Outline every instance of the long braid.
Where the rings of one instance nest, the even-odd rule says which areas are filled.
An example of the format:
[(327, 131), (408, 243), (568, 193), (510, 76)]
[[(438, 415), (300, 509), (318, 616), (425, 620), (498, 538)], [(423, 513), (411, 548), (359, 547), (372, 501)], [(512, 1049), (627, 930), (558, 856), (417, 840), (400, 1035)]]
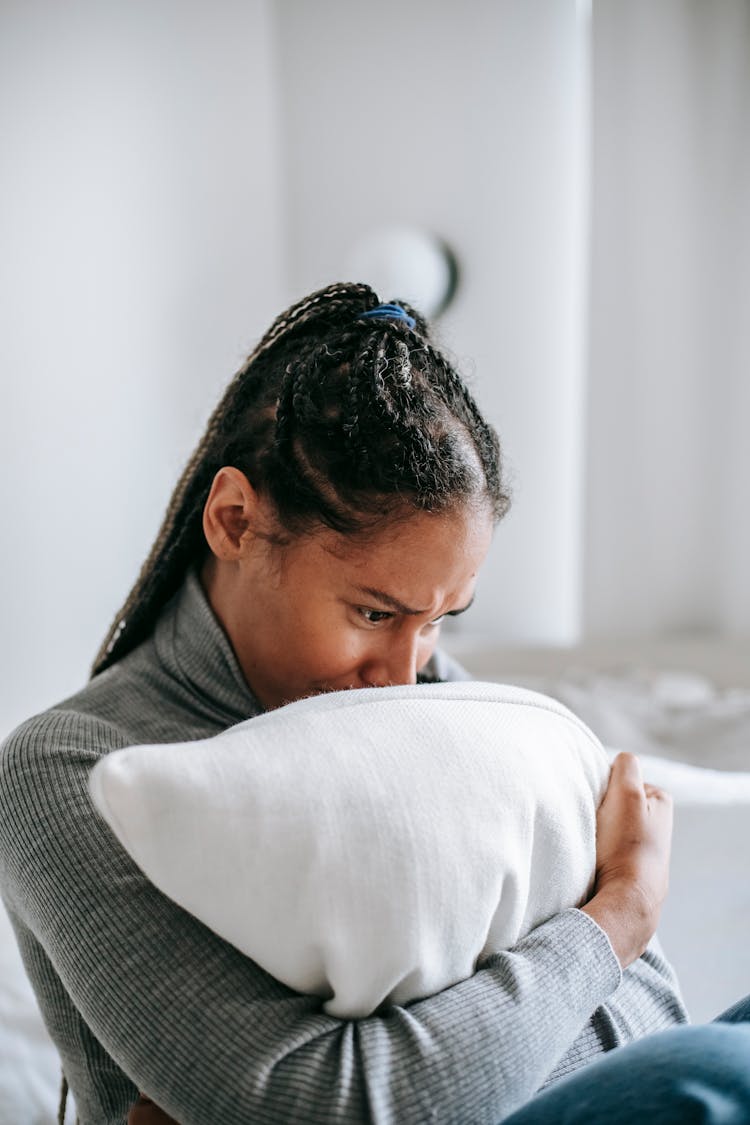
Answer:
[[(277, 318), (229, 384), (175, 488), (158, 535), (130, 593), (112, 623), (93, 664), (92, 677), (111, 666), (150, 634), (161, 609), (182, 583), (186, 571), (206, 550), (201, 517), (214, 475), (222, 465), (234, 465), (273, 499), (281, 525), (292, 531), (319, 521), (343, 533), (357, 532), (411, 498), (414, 505), (433, 511), (483, 489), (499, 518), (509, 503), (500, 486), (499, 443), (459, 376), (430, 340), (428, 325), (414, 309), (400, 304), (416, 321), (413, 329), (404, 321), (359, 318), (378, 304), (378, 296), (366, 285), (337, 283), (301, 299)], [(469, 446), (481, 464), (481, 482), (465, 458)]]

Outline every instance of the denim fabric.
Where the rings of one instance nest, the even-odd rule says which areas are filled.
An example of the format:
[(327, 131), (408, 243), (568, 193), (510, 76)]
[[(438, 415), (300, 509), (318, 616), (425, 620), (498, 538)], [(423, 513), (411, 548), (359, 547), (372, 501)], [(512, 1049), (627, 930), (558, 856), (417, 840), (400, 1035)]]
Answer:
[(503, 1125), (629, 1125), (633, 1123), (654, 1123), (660, 1125), (746, 1125), (750, 1122), (750, 995), (737, 1003), (709, 1024), (674, 1028), (644, 1038), (605, 1055), (541, 1093), (521, 1109), (503, 1120)]

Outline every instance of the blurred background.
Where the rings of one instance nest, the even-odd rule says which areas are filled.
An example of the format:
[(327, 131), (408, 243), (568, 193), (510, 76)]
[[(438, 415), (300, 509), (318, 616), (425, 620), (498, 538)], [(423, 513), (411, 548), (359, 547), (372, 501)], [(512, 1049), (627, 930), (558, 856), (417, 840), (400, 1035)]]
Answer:
[(455, 254), (459, 284), (438, 328), (502, 439), (516, 502), (497, 533), (475, 608), (458, 627), (473, 644), (567, 651), (591, 643), (635, 646), (699, 636), (740, 643), (750, 632), (750, 9), (748, 0), (409, 0), (315, 0), (4, 0), (0, 9), (0, 405), (2, 545), (0, 734), (83, 685), (94, 653), (150, 547), (174, 484), (226, 382), (278, 311), (312, 288), (352, 276), (352, 263), (390, 227), (436, 236)]

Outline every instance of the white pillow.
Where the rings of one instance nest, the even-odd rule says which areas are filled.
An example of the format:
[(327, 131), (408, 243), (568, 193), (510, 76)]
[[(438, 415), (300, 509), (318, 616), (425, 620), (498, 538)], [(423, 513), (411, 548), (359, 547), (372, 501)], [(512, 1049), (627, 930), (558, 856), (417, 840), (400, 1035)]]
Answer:
[(291, 988), (327, 998), (326, 1011), (340, 1017), (366, 1016), (387, 1000), (399, 1003), (434, 993), (471, 975), (482, 957), (512, 945), (549, 916), (585, 900), (592, 886), (595, 858), (595, 815), (609, 775), (608, 759), (596, 737), (561, 704), (533, 692), (502, 685), (465, 682), (336, 692), (302, 700), (242, 723), (208, 740), (134, 747), (112, 752), (95, 766), (89, 782), (94, 803), (145, 875), (164, 893)]

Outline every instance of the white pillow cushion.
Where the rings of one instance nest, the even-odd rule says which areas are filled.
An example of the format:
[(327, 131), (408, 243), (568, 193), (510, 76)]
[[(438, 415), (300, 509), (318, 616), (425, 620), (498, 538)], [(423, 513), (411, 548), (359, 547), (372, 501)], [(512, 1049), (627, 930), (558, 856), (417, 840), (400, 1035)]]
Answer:
[(291, 988), (325, 997), (328, 1013), (343, 1017), (366, 1016), (386, 1000), (399, 1003), (429, 995), (471, 975), (484, 956), (511, 946), (547, 917), (586, 899), (594, 879), (596, 810), (606, 787), (609, 765), (601, 745), (589, 729), (560, 704), (537, 693), (503, 685), (465, 682), (346, 691), (305, 699), (246, 721), (206, 741), (128, 747), (107, 755), (93, 769), (89, 786), (95, 805), (142, 871), (160, 890)]

